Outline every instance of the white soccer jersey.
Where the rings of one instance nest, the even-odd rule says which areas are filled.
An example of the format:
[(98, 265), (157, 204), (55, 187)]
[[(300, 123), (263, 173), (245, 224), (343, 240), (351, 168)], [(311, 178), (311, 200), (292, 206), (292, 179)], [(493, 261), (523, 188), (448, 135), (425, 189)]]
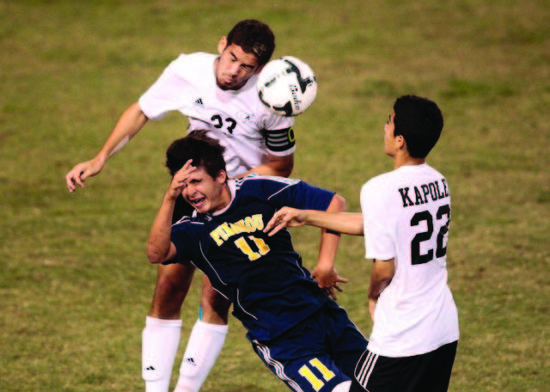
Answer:
[(395, 274), (390, 284), (382, 291), (375, 308), (373, 329), (368, 348), (371, 352), (388, 357), (406, 357), (430, 352), (445, 344), (458, 341), (459, 333), (457, 309), (447, 282), (446, 251), (450, 218), (450, 195), (447, 182), (443, 175), (426, 164), (410, 166), (402, 166), (394, 171), (377, 176), (366, 183), (361, 190), (361, 205), (364, 223), (366, 258), (381, 260), (395, 259)]
[(168, 111), (177, 110), (189, 118), (189, 131), (200, 129), (208, 130), (210, 136), (219, 140), (222, 145), (226, 147), (225, 159), (229, 176), (239, 175), (267, 161), (268, 153), (278, 156), (284, 156), (292, 154), (295, 148), (294, 136), (291, 127), (295, 120), (291, 117), (279, 116), (270, 112), (259, 100), (256, 88), (257, 75), (253, 76), (240, 90), (222, 90), (217, 86), (214, 71), (216, 55), (205, 53), (194, 53), (192, 54), (182, 54), (167, 67), (159, 78), (139, 99), (140, 108), (149, 119), (159, 118)]

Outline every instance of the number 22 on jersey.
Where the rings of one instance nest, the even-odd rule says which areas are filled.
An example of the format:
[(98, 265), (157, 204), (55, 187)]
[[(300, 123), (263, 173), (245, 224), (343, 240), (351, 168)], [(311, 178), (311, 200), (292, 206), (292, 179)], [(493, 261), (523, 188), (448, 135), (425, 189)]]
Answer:
[[(434, 218), (428, 209), (424, 211), (415, 213), (410, 222), (411, 226), (419, 226), (422, 222), (426, 222), (426, 229), (423, 231), (416, 234), (411, 243), (411, 259), (412, 265), (417, 265), (427, 263), (434, 259), (434, 249), (430, 249), (421, 255), (421, 243), (430, 241), (434, 233)], [(439, 208), (436, 214), (436, 222), (446, 222), (441, 225), (437, 235), (436, 244), (435, 255), (436, 259), (445, 256), (447, 248), (444, 242), (445, 235), (447, 234), (450, 222), (450, 206), (446, 204), (439, 207)]]

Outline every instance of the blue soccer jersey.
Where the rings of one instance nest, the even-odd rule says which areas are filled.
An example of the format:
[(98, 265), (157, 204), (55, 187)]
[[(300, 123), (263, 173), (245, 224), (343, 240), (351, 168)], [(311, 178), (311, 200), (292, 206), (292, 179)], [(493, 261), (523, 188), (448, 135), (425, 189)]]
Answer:
[(318, 310), (329, 299), (319, 288), (317, 282), (310, 278), (310, 272), (303, 267), (300, 255), (294, 250), (289, 231), (283, 230), (271, 237), (262, 231), (277, 209), (286, 206), (302, 209), (327, 210), (335, 193), (306, 184), (302, 181), (275, 177), (250, 176), (244, 179), (229, 182), (233, 200), (226, 208), (213, 214), (200, 215), (195, 212), (193, 217), (185, 217), (173, 225), (171, 239), (177, 250), (176, 262), (190, 260), (209, 277), (213, 287), (233, 303), (233, 313), (245, 326), (250, 340), (267, 341), (275, 338)]

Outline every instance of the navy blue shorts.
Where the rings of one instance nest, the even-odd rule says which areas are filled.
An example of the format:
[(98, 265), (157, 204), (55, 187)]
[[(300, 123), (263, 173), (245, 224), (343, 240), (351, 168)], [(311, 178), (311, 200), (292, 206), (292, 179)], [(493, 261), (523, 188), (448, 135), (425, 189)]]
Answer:
[(431, 352), (415, 356), (394, 358), (381, 356), (366, 350), (358, 363), (353, 382), (350, 392), (447, 392), (457, 348), (457, 341), (442, 346)]
[(324, 307), (281, 336), (268, 342), (253, 342), (254, 349), (269, 369), (287, 385), (293, 391), (315, 392), (332, 391), (336, 385), (351, 380), (357, 362), (365, 350), (368, 343), (366, 339), (350, 320), (345, 310), (330, 299)]

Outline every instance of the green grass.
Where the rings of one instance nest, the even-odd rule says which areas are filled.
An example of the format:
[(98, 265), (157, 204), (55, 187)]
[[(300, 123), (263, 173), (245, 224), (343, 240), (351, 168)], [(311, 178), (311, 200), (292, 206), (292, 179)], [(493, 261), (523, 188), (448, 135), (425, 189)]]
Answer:
[[(168, 180), (162, 157), (169, 142), (184, 133), (186, 122), (176, 113), (150, 125), (81, 190), (72, 195), (65, 190), (64, 175), (75, 163), (94, 156), (124, 109), (154, 81), (165, 66), (181, 52), (216, 51), (218, 39), (238, 20), (249, 17), (264, 19), (277, 34), (276, 56), (294, 55), (308, 62), (318, 74), (319, 94), (313, 107), (296, 121), (297, 147), (295, 176), (335, 190), (347, 198), (350, 210), (359, 210), (359, 188), (371, 176), (391, 169), (391, 161), (382, 154), (383, 126), (395, 97), (411, 92), (438, 101), (447, 120), (444, 133), (429, 162), (448, 176), (453, 196), (453, 221), (449, 251), (450, 281), (460, 313), (461, 338), (450, 391), (546, 391), (550, 382), (548, 338), (550, 331), (550, 253), (548, 231), (550, 216), (549, 132), (550, 113), (550, 1), (544, 0), (358, 1), (246, 1), (0, 0), (0, 385), (0, 391), (140, 391), (141, 332), (153, 289), (155, 269), (146, 262), (144, 241)], [(203, 391), (282, 391), (286, 388), (254, 356), (237, 321), (233, 319), (226, 346)], [(372, 325), (365, 305), (370, 266), (363, 259), (363, 244), (360, 238), (344, 238), (339, 254), (339, 272), (351, 280), (339, 301), (367, 335)], [(315, 264), (317, 231), (310, 228), (292, 232), (308, 266)], [(195, 319), (200, 284), (194, 284), (184, 308), (184, 331), (174, 376), (190, 329)]]

